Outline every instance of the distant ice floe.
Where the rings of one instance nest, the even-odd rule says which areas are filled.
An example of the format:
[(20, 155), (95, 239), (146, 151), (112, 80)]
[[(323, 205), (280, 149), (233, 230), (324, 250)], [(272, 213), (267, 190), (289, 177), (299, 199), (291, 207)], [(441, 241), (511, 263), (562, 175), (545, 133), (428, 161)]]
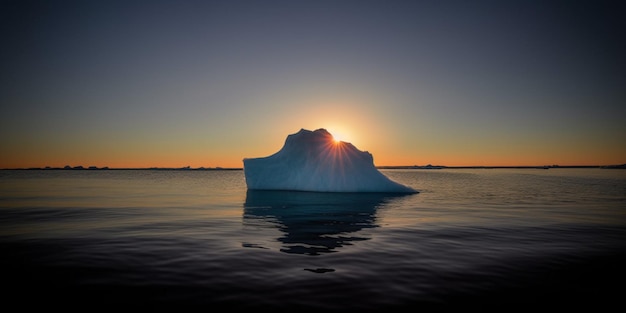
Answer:
[(374, 165), (372, 155), (366, 151), (359, 151), (352, 143), (334, 141), (333, 136), (326, 130), (321, 128), (314, 131), (302, 129), (297, 133), (288, 135), (284, 145), (277, 153), (266, 157), (243, 159), (245, 179), (248, 189), (255, 190), (289, 190), (323, 192), (378, 192), (401, 193), (418, 193), (415, 189), (393, 181), (379, 171)]

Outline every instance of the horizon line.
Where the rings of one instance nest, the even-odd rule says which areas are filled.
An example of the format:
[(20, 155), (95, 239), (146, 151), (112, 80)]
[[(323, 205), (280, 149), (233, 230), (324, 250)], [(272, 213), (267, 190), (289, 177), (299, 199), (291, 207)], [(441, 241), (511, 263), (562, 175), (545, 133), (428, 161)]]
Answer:
[[(378, 166), (374, 167), (378, 169), (466, 169), (495, 168), (540, 168), (544, 169), (555, 168), (626, 168), (626, 163), (622, 164), (587, 165), (506, 165), (470, 165), (458, 166), (436, 165), (394, 165), (390, 166), (386, 165)], [(243, 170), (243, 167), (193, 167), (189, 166), (177, 167), (111, 167), (105, 166), (101, 167), (91, 166), (87, 167), (81, 166), (71, 166), (67, 165), (63, 167), (53, 167), (49, 166), (41, 167), (0, 168), (0, 170)]]

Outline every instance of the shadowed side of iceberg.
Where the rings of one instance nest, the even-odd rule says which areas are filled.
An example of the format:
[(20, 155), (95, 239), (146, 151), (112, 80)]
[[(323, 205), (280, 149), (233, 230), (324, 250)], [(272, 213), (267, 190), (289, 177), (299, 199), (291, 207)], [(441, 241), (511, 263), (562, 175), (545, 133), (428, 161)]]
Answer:
[(379, 192), (402, 193), (418, 193), (415, 189), (406, 186), (393, 181), (379, 171), (374, 165), (372, 154), (359, 150), (350, 143), (334, 141), (332, 135), (324, 129), (312, 131), (301, 129), (299, 132), (288, 136), (283, 147), (276, 153), (267, 157), (243, 159), (244, 171), (247, 187), (252, 190), (287, 190), (325, 192)]

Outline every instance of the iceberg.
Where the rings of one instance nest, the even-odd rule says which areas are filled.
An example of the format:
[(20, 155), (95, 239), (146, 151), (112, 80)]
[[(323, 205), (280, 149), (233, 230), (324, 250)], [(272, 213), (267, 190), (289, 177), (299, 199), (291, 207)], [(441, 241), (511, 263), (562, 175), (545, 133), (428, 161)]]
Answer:
[(314, 131), (302, 129), (296, 133), (288, 135), (283, 147), (275, 154), (265, 157), (243, 159), (243, 167), (247, 188), (251, 190), (283, 190), (325, 192), (375, 192), (398, 193), (418, 193), (414, 188), (393, 181), (382, 173), (374, 166), (373, 157), (369, 152), (360, 150), (350, 143), (342, 141), (337, 142), (326, 129), (321, 128)]

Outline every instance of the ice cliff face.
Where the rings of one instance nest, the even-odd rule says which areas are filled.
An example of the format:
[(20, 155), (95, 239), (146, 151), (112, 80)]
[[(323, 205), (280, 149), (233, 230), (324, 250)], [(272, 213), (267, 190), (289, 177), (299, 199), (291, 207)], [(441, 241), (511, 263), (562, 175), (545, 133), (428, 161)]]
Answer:
[(403, 193), (417, 193), (414, 189), (391, 180), (375, 168), (372, 155), (367, 152), (361, 151), (351, 144), (344, 142), (335, 142), (331, 134), (324, 129), (318, 129), (314, 131), (302, 129), (297, 133), (288, 135), (284, 145), (279, 152), (267, 157), (255, 158), (247, 158), (243, 159), (245, 179), (248, 189), (259, 190), (290, 190), (324, 192), (380, 192)]

